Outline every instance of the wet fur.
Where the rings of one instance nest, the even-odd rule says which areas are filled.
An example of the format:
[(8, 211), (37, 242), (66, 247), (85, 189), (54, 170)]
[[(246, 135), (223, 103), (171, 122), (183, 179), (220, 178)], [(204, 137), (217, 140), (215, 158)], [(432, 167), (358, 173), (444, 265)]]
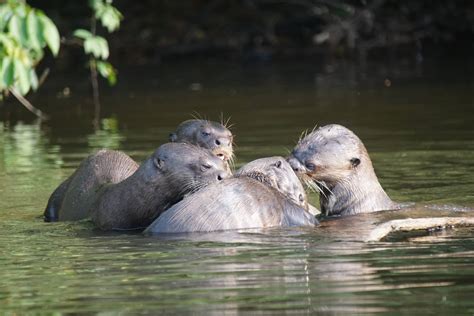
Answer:
[[(301, 206), (296, 204), (275, 187), (271, 178), (264, 168), (257, 170), (257, 164), (253, 164), (245, 171), (238, 171), (234, 178), (226, 179), (219, 183), (213, 184), (198, 192), (187, 197), (166, 211), (146, 229), (145, 233), (168, 233), (201, 232), (256, 228), (299, 226), (313, 226), (317, 223), (316, 219)], [(267, 169), (274, 164), (282, 161), (287, 164), (281, 157), (271, 157), (265, 161)], [(293, 175), (293, 171), (289, 169)]]
[(239, 169), (235, 174), (237, 176), (243, 176), (252, 177), (259, 180), (256, 176), (264, 177), (266, 183), (274, 188), (291, 200), (297, 205), (299, 205), (308, 211), (308, 203), (306, 194), (303, 186), (289, 164), (285, 160), (283, 157), (275, 156), (273, 157), (269, 157), (257, 159), (246, 164)]
[[(90, 217), (96, 226), (104, 230), (115, 229), (137, 229), (146, 227), (160, 214), (171, 205), (179, 201), (184, 195), (216, 181), (218, 175), (223, 179), (230, 175), (224, 162), (211, 154), (208, 150), (192, 145), (180, 143), (170, 143), (160, 146), (140, 167), (125, 154), (115, 151), (102, 150), (86, 159), (71, 177), (64, 182), (53, 192), (45, 212), (45, 220), (57, 219), (62, 220), (77, 220)], [(203, 164), (210, 166), (209, 170), (199, 171)]]
[[(203, 119), (197, 118), (195, 119), (187, 120), (178, 125), (177, 130), (170, 134), (169, 138), (170, 142), (182, 142), (194, 144), (198, 146), (212, 150), (217, 157), (221, 155), (232, 163), (233, 157), (233, 136), (229, 129), (229, 119), (225, 123), (223, 119), (221, 123), (211, 121)], [(208, 134), (203, 135), (204, 132)]]
[(100, 150), (100, 151), (86, 158), (71, 176), (67, 179), (54, 191), (49, 200), (44, 213), (44, 219), (48, 222), (62, 220), (79, 220), (88, 217), (93, 203), (99, 194), (98, 190), (104, 185), (118, 183), (129, 177), (137, 170), (139, 166), (135, 161), (125, 154), (121, 152), (108, 150)]
[[(348, 215), (400, 208), (390, 199), (381, 186), (374, 171), (371, 160), (363, 143), (352, 131), (340, 125), (333, 124), (318, 128), (302, 138), (295, 147), (288, 159), (293, 169), (297, 170), (306, 183), (309, 178), (316, 182), (317, 187), (321, 193), (320, 200), (321, 211), (329, 215)], [(315, 165), (315, 170), (309, 170), (309, 164)]]

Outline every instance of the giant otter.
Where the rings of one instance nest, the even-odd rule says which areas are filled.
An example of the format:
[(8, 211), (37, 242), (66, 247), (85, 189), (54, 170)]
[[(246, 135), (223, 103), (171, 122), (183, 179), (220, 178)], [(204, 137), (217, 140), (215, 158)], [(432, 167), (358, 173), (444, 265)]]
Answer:
[(350, 130), (340, 125), (333, 124), (318, 128), (299, 141), (289, 157), (288, 161), (297, 174), (302, 176), (304, 180), (315, 181), (321, 191), (320, 198), (321, 211), (329, 215), (346, 215), (384, 210), (398, 209), (399, 205), (393, 202), (384, 191), (378, 180), (366, 149), (361, 140)]
[(196, 191), (209, 184), (222, 180), (230, 175), (225, 162), (215, 156), (208, 150), (194, 145), (182, 143), (168, 143), (161, 146), (140, 166), (125, 154), (116, 151), (102, 150), (85, 159), (76, 171), (55, 190), (48, 202), (45, 212), (45, 221), (64, 220), (76, 220), (91, 217), (93, 222), (101, 229), (132, 229), (143, 228), (149, 225), (156, 217), (170, 206), (182, 199), (185, 194)]
[(280, 157), (273, 157), (261, 158), (250, 162), (241, 167), (235, 174), (236, 177), (245, 176), (262, 180), (267, 184), (281, 192), (284, 195), (298, 205), (309, 211), (314, 215), (313, 212), (317, 211), (308, 203), (307, 196), (301, 183), (289, 164)]
[(238, 229), (297, 226), (314, 226), (318, 221), (306, 210), (307, 204), (305, 192), (294, 172), (286, 161), (281, 157), (272, 157), (255, 160), (237, 172), (235, 177), (212, 184), (201, 190), (187, 197), (167, 210), (146, 229), (145, 233), (168, 233), (203, 232)]
[(233, 136), (229, 129), (223, 124), (211, 121), (199, 119), (190, 119), (179, 124), (175, 132), (171, 133), (169, 138), (170, 142), (182, 142), (194, 144), (212, 150), (215, 155), (227, 161), (233, 159)]

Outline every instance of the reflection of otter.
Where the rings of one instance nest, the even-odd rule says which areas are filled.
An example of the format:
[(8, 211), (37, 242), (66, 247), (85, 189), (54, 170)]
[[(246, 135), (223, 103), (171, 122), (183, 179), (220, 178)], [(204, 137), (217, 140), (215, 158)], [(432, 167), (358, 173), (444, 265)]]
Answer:
[(227, 161), (233, 158), (233, 147), (232, 149), (233, 135), (223, 124), (211, 121), (198, 119), (193, 119), (185, 121), (178, 125), (176, 131), (170, 134), (170, 142), (184, 142), (194, 144), (212, 150), (215, 155)]
[(329, 215), (345, 215), (400, 208), (397, 204), (392, 202), (381, 186), (376, 176), (370, 159), (365, 147), (359, 138), (350, 130), (342, 126), (333, 124), (321, 127), (300, 140), (288, 159), (289, 163), (298, 174), (306, 176), (318, 183), (321, 190), (320, 199), (321, 211)]
[[(207, 232), (211, 231), (237, 229), (260, 228), (280, 226), (314, 226), (317, 222), (314, 217), (305, 210), (306, 198), (303, 188), (292, 181), (300, 182), (286, 161), (280, 157), (271, 157), (252, 162), (246, 174), (245, 170), (237, 172), (238, 176), (225, 180), (220, 183), (212, 184), (196, 193), (189, 196), (166, 211), (145, 230), (149, 233)], [(297, 197), (295, 202), (293, 196)], [(278, 183), (285, 184), (279, 186)]]
[(226, 163), (214, 156), (207, 150), (193, 145), (182, 143), (169, 143), (161, 146), (139, 167), (133, 160), (123, 153), (115, 151), (103, 150), (85, 159), (76, 171), (54, 191), (49, 200), (45, 212), (45, 221), (68, 220), (79, 220), (90, 216), (95, 224), (102, 229), (133, 229), (147, 226), (164, 210), (181, 199), (185, 194), (195, 191), (206, 185), (223, 179), (229, 176)]

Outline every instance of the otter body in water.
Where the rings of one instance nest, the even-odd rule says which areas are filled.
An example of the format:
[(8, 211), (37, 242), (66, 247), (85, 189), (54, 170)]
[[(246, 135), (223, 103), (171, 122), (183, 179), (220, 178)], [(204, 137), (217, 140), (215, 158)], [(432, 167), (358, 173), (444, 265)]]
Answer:
[(116, 151), (102, 150), (84, 160), (76, 171), (55, 190), (48, 202), (45, 212), (45, 221), (66, 220), (77, 220), (90, 217), (97, 226), (102, 229), (134, 229), (146, 227), (160, 214), (170, 206), (179, 201), (186, 194), (197, 190), (211, 183), (219, 181), (230, 176), (226, 163), (213, 155), (210, 151), (193, 145), (182, 143), (169, 143), (161, 146), (140, 167), (125, 154)]
[(378, 180), (373, 168), (372, 163), (365, 147), (360, 139), (350, 130), (340, 125), (333, 124), (320, 127), (299, 141), (289, 157), (288, 161), (297, 174), (307, 179), (315, 180), (321, 190), (320, 199), (321, 212), (330, 215), (347, 215), (384, 210), (398, 209), (399, 205), (393, 202), (384, 191)]
[(233, 149), (232, 145), (233, 141), (233, 136), (229, 129), (223, 124), (211, 121), (199, 119), (191, 119), (183, 122), (179, 124), (175, 132), (171, 133), (169, 138), (170, 142), (182, 142), (194, 144), (204, 148), (208, 148), (217, 156), (226, 161), (233, 159)]
[(313, 226), (318, 222), (307, 210), (307, 202), (304, 190), (295, 174), (287, 162), (281, 157), (273, 157), (255, 160), (238, 171), (236, 176), (218, 183), (212, 184), (194, 194), (188, 196), (178, 203), (174, 205), (153, 222), (144, 232), (150, 233), (173, 233), (196, 232), (274, 227), (301, 226)]

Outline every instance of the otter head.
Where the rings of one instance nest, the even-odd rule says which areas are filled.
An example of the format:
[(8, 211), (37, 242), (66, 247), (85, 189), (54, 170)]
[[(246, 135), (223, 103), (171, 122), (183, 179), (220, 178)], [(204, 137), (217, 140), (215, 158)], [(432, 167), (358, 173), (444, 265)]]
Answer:
[(308, 210), (308, 203), (306, 194), (301, 183), (289, 164), (283, 157), (269, 157), (267, 158), (261, 158), (248, 163), (242, 167), (236, 172), (236, 176), (246, 176), (260, 181), (274, 188), (284, 195), (296, 204)]
[(333, 124), (320, 127), (300, 140), (287, 159), (294, 171), (299, 175), (305, 175), (316, 181), (322, 181), (329, 185), (333, 185), (343, 181), (358, 171), (358, 169), (371, 164), (364, 146), (360, 139), (350, 130), (340, 125)]
[(194, 145), (183, 143), (168, 143), (159, 147), (154, 153), (149, 161), (150, 167), (161, 177), (153, 177), (164, 179), (166, 190), (170, 192), (174, 192), (177, 196), (196, 191), (209, 184), (220, 181), (231, 176), (227, 163), (213, 155), (209, 150)]
[(233, 158), (233, 147), (232, 149), (233, 135), (223, 124), (206, 120), (193, 119), (182, 122), (174, 133), (171, 133), (169, 138), (170, 142), (183, 142), (197, 145), (211, 150), (213, 154), (222, 159), (227, 161)]

